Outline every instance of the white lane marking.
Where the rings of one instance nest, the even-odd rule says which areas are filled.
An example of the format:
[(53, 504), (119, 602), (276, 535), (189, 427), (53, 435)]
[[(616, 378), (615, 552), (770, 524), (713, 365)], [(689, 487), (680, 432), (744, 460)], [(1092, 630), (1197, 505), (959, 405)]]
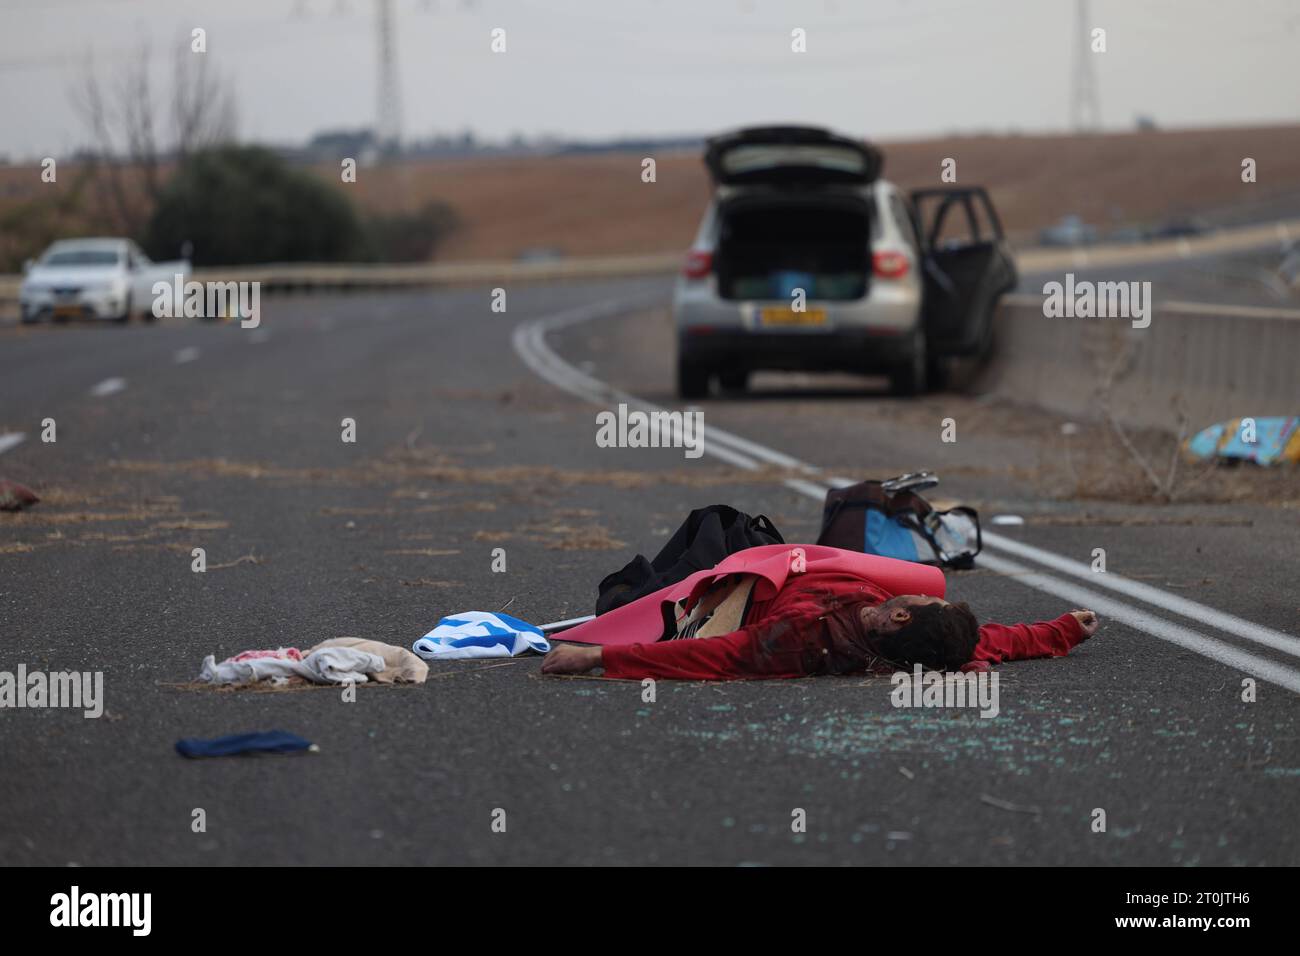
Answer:
[[(1130, 580), (1115, 572), (1095, 573), (1089, 565), (987, 530), (982, 536), (984, 544), (1089, 581), (1095, 585), (1112, 590), (1260, 645), (1300, 657), (1300, 638), (1207, 606), (1146, 584)], [(815, 476), (817, 469), (780, 452), (771, 452), (751, 441), (743, 441), (743, 447), (753, 457), (786, 467), (805, 469)], [(734, 436), (716, 430), (712, 433), (715, 441), (734, 441)], [(835, 487), (843, 487), (856, 483), (847, 479), (836, 478), (828, 482)], [(825, 492), (804, 490), (810, 497), (823, 498)]]
[(1300, 657), (1300, 640), (1293, 636), (1246, 620), (1140, 582), (1133, 581), (1113, 572), (1095, 572), (1088, 565), (992, 532), (985, 532), (982, 537), (985, 544), (1085, 580), (1253, 642)]
[(996, 556), (980, 555), (982, 564), (1017, 581), (1065, 600), (1078, 607), (1085, 607), (1166, 641), (1248, 674), (1300, 693), (1300, 671), (1239, 649), (1223, 642), (1167, 621), (1132, 606), (1063, 580), (1027, 568), (1014, 562)]
[(200, 354), (200, 350), (196, 347), (186, 347), (176, 351), (174, 355), (174, 360), (175, 364), (185, 364), (196, 360)]
[[(1115, 591), (1255, 643), (1300, 657), (1300, 638), (1253, 622), (1145, 584), (1130, 580), (1114, 572), (1094, 573), (1089, 565), (990, 531), (985, 531), (982, 536), (984, 544), (1089, 581), (1095, 585)], [(747, 441), (747, 449), (756, 457), (763, 459), (763, 448)], [(856, 483), (846, 479), (830, 480), (832, 487), (843, 487)], [(790, 457), (776, 452), (770, 460), (790, 461)], [(819, 494), (807, 492), (811, 497), (824, 498), (824, 490)], [(812, 467), (802, 463), (795, 463), (800, 466), (815, 471)]]
[(90, 390), (89, 394), (94, 397), (103, 397), (111, 395), (121, 391), (126, 388), (126, 380), (119, 377), (113, 377), (104, 380), (97, 384)]
[[(645, 411), (666, 411), (662, 407), (646, 402), (583, 373), (563, 360), (544, 342), (547, 331), (631, 309), (640, 302), (610, 300), (521, 324), (514, 331), (513, 344), (521, 359), (540, 376), (565, 391), (598, 405), (614, 400)], [(1265, 660), (1108, 598), (1100, 598), (1108, 613), (1143, 631), (1223, 662), (1249, 663), (1253, 669), (1242, 669), (1300, 693), (1300, 672)], [(1296, 638), (1113, 574), (1094, 574), (1089, 567), (1080, 564), (1093, 582), (1191, 617), (1264, 645), (1295, 654)], [(741, 466), (752, 471), (762, 462), (807, 472), (809, 477), (840, 487), (855, 483), (846, 478), (824, 478), (821, 470), (792, 457), (714, 427), (705, 428), (704, 452), (722, 460), (747, 459)], [(1022, 555), (1073, 572), (1070, 559), (987, 532), (983, 541), (996, 547), (1016, 546)], [(1040, 583), (1031, 585), (1059, 597), (1065, 588), (1076, 594), (1097, 594), (1037, 572), (1029, 576)], [(784, 480), (783, 484), (818, 501), (823, 500), (826, 487), (813, 481), (796, 478)], [(987, 553), (981, 557), (991, 569), (1020, 566)], [(1124, 608), (1126, 616), (1120, 619), (1113, 609)], [(1207, 643), (1187, 642), (1187, 634)]]
[(25, 440), (25, 433), (17, 432), (0, 434), (0, 454), (12, 449)]
[[(538, 375), (564, 391), (597, 405), (624, 403), (631, 409), (652, 413), (670, 410), (618, 389), (589, 375), (560, 358), (545, 341), (546, 333), (573, 324), (623, 312), (629, 309), (659, 301), (659, 295), (631, 300), (606, 300), (522, 324), (515, 329), (512, 340), (516, 353)], [(702, 434), (705, 452), (743, 469), (753, 471), (761, 468), (757, 458), (782, 468), (807, 471), (811, 477), (817, 471), (793, 458), (706, 424)], [(821, 497), (825, 491), (800, 478), (788, 478), (782, 483), (799, 492)]]

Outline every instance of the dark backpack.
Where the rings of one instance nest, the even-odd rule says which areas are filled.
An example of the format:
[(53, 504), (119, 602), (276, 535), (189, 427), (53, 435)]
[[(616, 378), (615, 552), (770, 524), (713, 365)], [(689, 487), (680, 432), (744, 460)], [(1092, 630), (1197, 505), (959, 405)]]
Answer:
[(939, 482), (931, 472), (920, 472), (885, 481), (868, 480), (849, 487), (828, 490), (825, 501), (819, 544), (955, 569), (969, 569), (982, 548), (978, 512), (965, 506), (939, 512), (917, 492)]
[(698, 571), (711, 568), (731, 554), (751, 547), (785, 543), (781, 534), (766, 516), (752, 517), (727, 505), (715, 505), (693, 511), (651, 562), (639, 554), (623, 568), (605, 577), (598, 586), (597, 616), (682, 580)]

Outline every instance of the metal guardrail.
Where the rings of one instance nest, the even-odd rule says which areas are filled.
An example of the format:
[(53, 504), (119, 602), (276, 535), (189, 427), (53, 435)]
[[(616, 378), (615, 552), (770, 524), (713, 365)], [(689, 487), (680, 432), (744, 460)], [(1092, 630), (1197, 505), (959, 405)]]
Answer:
[(1106, 244), (1058, 249), (1033, 249), (1019, 253), (1016, 258), (1021, 273), (1051, 272), (1061, 270), (1139, 265), (1144, 263), (1165, 262), (1200, 256), (1250, 251), (1275, 246), (1280, 247), (1294, 240), (1300, 241), (1300, 220), (1285, 220), (1250, 226), (1222, 230), (1198, 236), (1129, 244)]
[[(398, 264), (331, 264), (277, 263), (196, 270), (192, 278), (198, 281), (259, 281), (264, 290), (317, 289), (351, 289), (524, 281), (535, 281), (673, 274), (680, 268), (684, 254), (673, 252), (630, 256), (578, 258), (536, 262), (492, 261)], [(1016, 254), (1021, 274), (1158, 262), (1211, 254), (1246, 251), (1286, 243), (1294, 236), (1300, 239), (1300, 220), (1290, 220), (1221, 231), (1201, 236), (1136, 244), (1106, 245), (1060, 249), (1033, 249)], [(0, 302), (16, 302), (21, 275), (0, 276)]]
[[(300, 289), (356, 289), (390, 287), (412, 287), (493, 282), (550, 281), (571, 279), (674, 274), (684, 260), (681, 252), (631, 256), (564, 259), (534, 262), (492, 261), (398, 264), (347, 263), (343, 264), (280, 263), (196, 269), (190, 278), (197, 281), (258, 281), (265, 291)], [(17, 300), (22, 275), (0, 276), (0, 302)]]
[(193, 278), (199, 281), (260, 281), (264, 289), (315, 288), (356, 288), (390, 286), (419, 286), (504, 281), (537, 281), (663, 274), (671, 274), (681, 266), (682, 254), (674, 252), (650, 255), (570, 259), (533, 262), (492, 261), (402, 264), (276, 264), (195, 270)]

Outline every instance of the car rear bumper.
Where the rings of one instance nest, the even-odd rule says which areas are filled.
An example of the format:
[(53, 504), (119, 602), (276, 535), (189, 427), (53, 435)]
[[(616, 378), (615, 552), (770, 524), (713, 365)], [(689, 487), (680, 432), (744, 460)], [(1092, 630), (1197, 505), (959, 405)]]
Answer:
[(762, 309), (788, 307), (790, 303), (778, 301), (732, 301), (719, 298), (712, 282), (678, 284), (674, 310), (680, 356), (685, 360), (738, 371), (777, 370), (827, 370), (873, 372), (885, 371), (909, 359), (916, 344), (920, 320), (920, 291), (913, 283), (875, 284), (865, 299), (842, 302), (809, 300), (807, 310), (824, 312), (824, 326), (816, 328), (772, 327), (762, 325)]
[(806, 371), (827, 370), (870, 373), (887, 371), (911, 358), (916, 342), (916, 335), (886, 331), (853, 329), (822, 332), (783, 332), (707, 331), (684, 329), (679, 332), (678, 353), (682, 360), (703, 365), (713, 369), (722, 368), (731, 371), (779, 370), (788, 371)]

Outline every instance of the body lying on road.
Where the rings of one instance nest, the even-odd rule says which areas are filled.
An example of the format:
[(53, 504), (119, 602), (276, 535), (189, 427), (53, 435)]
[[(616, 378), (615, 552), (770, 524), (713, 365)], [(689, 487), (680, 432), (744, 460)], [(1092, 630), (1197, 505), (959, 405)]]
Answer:
[[(1051, 621), (1016, 625), (979, 624), (967, 606), (943, 600), (943, 574), (936, 569), (818, 546), (776, 546), (748, 549), (672, 588), (647, 596), (574, 631), (571, 636), (597, 646), (566, 644), (548, 654), (541, 669), (548, 674), (581, 674), (603, 666), (606, 677), (702, 680), (786, 678), (827, 674), (884, 673), (921, 667), (936, 670), (980, 670), (1005, 661), (1064, 655), (1095, 632), (1099, 621), (1092, 611), (1074, 610)], [(917, 593), (898, 593), (906, 584), (918, 584)]]

